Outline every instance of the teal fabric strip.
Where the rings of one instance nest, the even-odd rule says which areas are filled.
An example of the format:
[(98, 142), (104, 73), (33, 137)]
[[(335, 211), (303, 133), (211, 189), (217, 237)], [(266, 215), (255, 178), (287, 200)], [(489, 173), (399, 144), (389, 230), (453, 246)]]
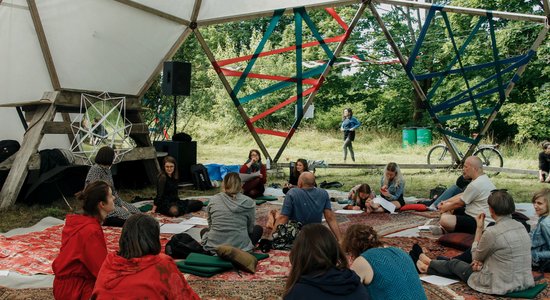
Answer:
[[(496, 64), (505, 65), (517, 62), (524, 58), (524, 55), (520, 55), (513, 57), (504, 59), (493, 62), (491, 62), (464, 67), (464, 71), (468, 72), (473, 71), (489, 68), (495, 67)], [(423, 80), (438, 77), (443, 77), (449, 75), (461, 73), (461, 69), (450, 69), (452, 70), (447, 70), (436, 72), (429, 73), (425, 74), (415, 75), (416, 80)]]
[(244, 82), (251, 70), (256, 60), (262, 51), (265, 45), (269, 39), (285, 10), (281, 9), (275, 11), (270, 23), (262, 39), (258, 45), (251, 59), (248, 63), (245, 69), (241, 75), (233, 90), (232, 92), (236, 98)]
[(295, 61), (296, 69), (296, 76), (297, 80), (296, 85), (297, 99), (296, 103), (297, 111), (297, 116), (303, 116), (303, 106), (302, 101), (303, 97), (302, 93), (303, 93), (302, 63), (303, 59), (302, 54), (303, 49), (302, 48), (302, 17), (301, 10), (297, 9), (294, 9), (295, 23), (296, 50), (296, 63)]
[(315, 25), (310, 18), (303, 7), (295, 10), (295, 12), (298, 12), (302, 17), (305, 22), (310, 29), (313, 35), (320, 44), (320, 45), (328, 56), (330, 60), (331, 59), (335, 56), (328, 46), (324, 41), (317, 29)]
[(452, 137), (465, 142), (472, 144), (476, 143), (477, 142), (473, 139), (469, 137), (462, 135), (456, 133), (448, 130), (442, 130), (445, 135)]
[[(241, 104), (246, 103), (254, 99), (261, 97), (278, 90), (285, 88), (294, 84), (294, 82), (288, 81), (283, 81), (270, 86), (255, 93), (242, 97), (239, 101)], [(311, 69), (303, 73), (303, 78), (309, 78), (320, 75), (323, 71), (327, 64), (327, 63), (322, 65)], [(291, 77), (294, 78), (296, 77)]]

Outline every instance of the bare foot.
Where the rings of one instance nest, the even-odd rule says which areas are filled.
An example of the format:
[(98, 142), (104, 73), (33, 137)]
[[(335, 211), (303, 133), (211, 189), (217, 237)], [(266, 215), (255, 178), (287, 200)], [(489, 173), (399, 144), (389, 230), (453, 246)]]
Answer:
[(422, 253), (421, 253), (419, 257), (419, 261), (420, 261), (428, 266), (431, 261), (431, 260), (426, 254)]
[(419, 271), (424, 274), (427, 273), (428, 267), (430, 265), (426, 264), (420, 260), (418, 260), (416, 265)]

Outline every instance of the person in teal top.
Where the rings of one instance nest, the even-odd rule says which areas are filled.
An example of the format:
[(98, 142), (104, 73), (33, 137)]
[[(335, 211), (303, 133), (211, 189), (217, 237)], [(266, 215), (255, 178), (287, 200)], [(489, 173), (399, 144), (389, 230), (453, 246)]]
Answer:
[(409, 255), (399, 248), (393, 247), (384, 248), (375, 230), (370, 226), (363, 224), (353, 224), (347, 231), (343, 241), (343, 245), (344, 251), (348, 252), (354, 259), (350, 269), (356, 272), (367, 289), (370, 299), (374, 300), (381, 299), (404, 300), (420, 300), (427, 299), (414, 264)]
[(348, 149), (350, 153), (351, 158), (355, 163), (355, 158), (352, 143), (355, 138), (355, 131), (361, 124), (353, 115), (351, 108), (346, 108), (343, 112), (342, 121), (340, 129), (344, 134), (344, 141), (343, 148), (344, 158), (344, 162), (346, 162)]

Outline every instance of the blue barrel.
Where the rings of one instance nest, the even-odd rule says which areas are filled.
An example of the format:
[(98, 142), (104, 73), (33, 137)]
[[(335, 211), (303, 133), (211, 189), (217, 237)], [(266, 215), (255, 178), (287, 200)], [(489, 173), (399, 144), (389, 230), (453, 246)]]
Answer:
[(428, 128), (417, 128), (416, 134), (417, 140), (417, 145), (424, 146), (430, 146), (432, 143), (432, 133), (430, 129)]
[(416, 129), (414, 128), (404, 128), (402, 132), (402, 147), (404, 148), (409, 147), (415, 145), (417, 140), (417, 136)]

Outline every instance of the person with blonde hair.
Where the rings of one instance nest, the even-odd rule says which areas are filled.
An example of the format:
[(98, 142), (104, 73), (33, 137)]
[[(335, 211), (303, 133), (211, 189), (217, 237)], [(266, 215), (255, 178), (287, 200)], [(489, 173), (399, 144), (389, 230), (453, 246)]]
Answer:
[(241, 180), (238, 173), (229, 173), (223, 178), (222, 191), (211, 198), (207, 207), (208, 218), (208, 228), (201, 232), (203, 249), (212, 252), (219, 246), (226, 244), (240, 249), (244, 251), (252, 251), (263, 234), (263, 229), (260, 225), (255, 225), (255, 201), (242, 193)]
[(538, 269), (542, 271), (550, 269), (550, 219), (548, 218), (550, 205), (550, 188), (544, 188), (534, 194), (532, 198), (532, 202), (536, 213), (539, 218), (536, 226), (530, 233), (532, 243), (531, 248), (532, 261), (533, 269)]
[(404, 251), (399, 248), (393, 247), (384, 247), (377, 233), (372, 227), (365, 224), (353, 224), (347, 230), (341, 247), (354, 259), (350, 269), (355, 271), (367, 289), (370, 299), (403, 299), (418, 300), (427, 299), (414, 265), (410, 257)]
[(292, 267), (286, 283), (284, 295), (284, 300), (301, 299), (337, 299), (368, 299), (367, 292), (357, 274), (349, 269), (347, 257), (336, 240), (333, 234), (324, 225), (316, 223), (305, 225), (297, 236), (289, 255), (290, 262)]
[(153, 217), (143, 214), (132, 215), (125, 223), (119, 241), (119, 251), (109, 253), (100, 269), (91, 299), (97, 300), (106, 299), (124, 299), (131, 298), (137, 295), (142, 299), (156, 300), (169, 299), (201, 299), (191, 288), (171, 257), (161, 252), (160, 233), (159, 223)]
[[(394, 162), (389, 162), (385, 167), (383, 177), (382, 175), (380, 186), (381, 186), (380, 191), (381, 197), (393, 203), (398, 211), (405, 204), (404, 197), (405, 181), (402, 173), (400, 169), (398, 164)], [(367, 202), (367, 212), (385, 212), (386, 210), (379, 204), (373, 202), (373, 199), (369, 199)]]

